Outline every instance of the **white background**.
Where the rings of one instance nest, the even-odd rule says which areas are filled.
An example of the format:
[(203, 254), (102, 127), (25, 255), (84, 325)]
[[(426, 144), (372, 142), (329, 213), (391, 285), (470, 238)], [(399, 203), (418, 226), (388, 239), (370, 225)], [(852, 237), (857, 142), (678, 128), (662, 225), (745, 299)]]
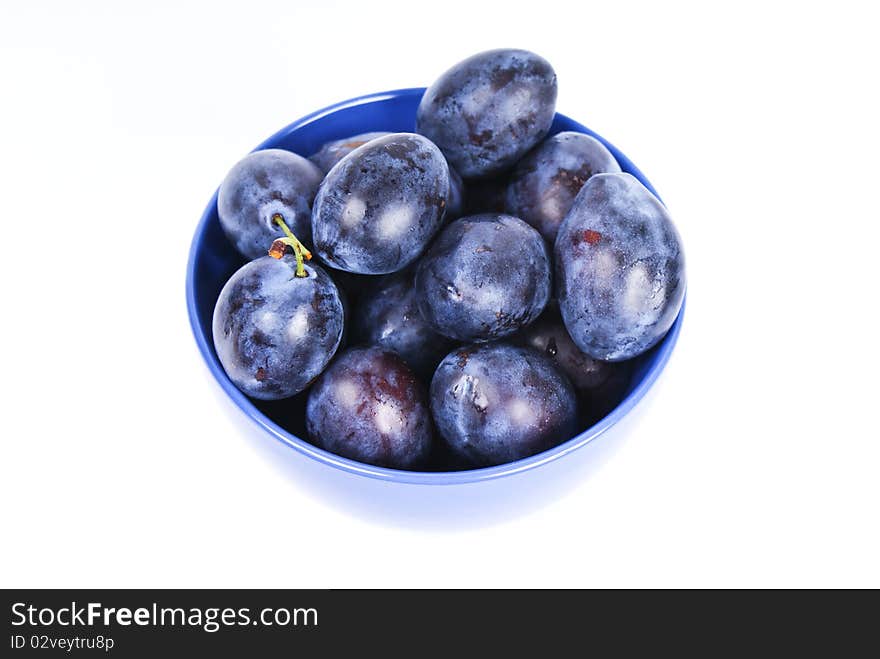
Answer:
[[(240, 3), (3, 3), (0, 13), (0, 195), (2, 411), (0, 586), (301, 587), (422, 586), (880, 586), (880, 433), (878, 429), (878, 188), (880, 155), (876, 23), (859, 3), (617, 3), (609, 2), (545, 3), (298, 3)], [(191, 337), (184, 304), (185, 263), (191, 236), (206, 201), (234, 162), (275, 130), (316, 108), (367, 92), (428, 84), (451, 64), (474, 52), (500, 46), (524, 47), (546, 56), (559, 73), (559, 108), (613, 141), (647, 174), (671, 210), (685, 241), (689, 262), (689, 303), (681, 340), (661, 381), (627, 424), (568, 459), (502, 485), (434, 490), (373, 483), (323, 467), (249, 429), (208, 374)]]

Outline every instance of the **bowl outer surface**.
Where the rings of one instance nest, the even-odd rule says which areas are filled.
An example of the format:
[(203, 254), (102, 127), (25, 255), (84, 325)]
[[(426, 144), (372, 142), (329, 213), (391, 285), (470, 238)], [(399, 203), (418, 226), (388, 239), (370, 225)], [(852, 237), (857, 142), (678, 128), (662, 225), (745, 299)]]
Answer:
[[(186, 295), (190, 323), (199, 349), (209, 369), (224, 391), (245, 414), (276, 439), (320, 462), (353, 473), (389, 481), (405, 483), (447, 485), (477, 482), (514, 474), (536, 467), (561, 457), (583, 446), (603, 433), (629, 413), (657, 379), (668, 361), (679, 334), (684, 313), (684, 303), (672, 327), (660, 343), (638, 359), (629, 392), (617, 407), (599, 422), (572, 438), (542, 453), (510, 463), (492, 467), (452, 472), (427, 472), (404, 471), (371, 466), (344, 458), (320, 449), (274, 422), (252, 401), (235, 387), (226, 375), (214, 350), (211, 325), (214, 305), (224, 283), (244, 262), (229, 243), (221, 229), (217, 213), (217, 196), (215, 192), (201, 218), (192, 241), (187, 268)], [(307, 157), (316, 152), (326, 142), (369, 131), (414, 132), (416, 111), (425, 88), (411, 88), (378, 93), (344, 101), (301, 118), (270, 137), (254, 149), (283, 148)], [(574, 131), (591, 135), (601, 141), (613, 154), (624, 172), (632, 174), (656, 195), (656, 191), (634, 164), (615, 147), (593, 131), (557, 112), (549, 132)]]

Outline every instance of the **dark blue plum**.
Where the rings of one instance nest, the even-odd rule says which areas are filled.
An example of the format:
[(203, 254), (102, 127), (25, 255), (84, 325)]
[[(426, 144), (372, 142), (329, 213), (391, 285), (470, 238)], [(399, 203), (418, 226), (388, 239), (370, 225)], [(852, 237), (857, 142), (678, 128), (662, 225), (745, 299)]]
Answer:
[(548, 138), (525, 156), (516, 166), (506, 192), (506, 210), (529, 223), (541, 233), (550, 245), (554, 243), (559, 227), (571, 207), (576, 196), (586, 181), (594, 174), (622, 171), (612, 153), (598, 140), (591, 136), (574, 132), (562, 132)]
[(549, 63), (538, 55), (524, 50), (500, 49), (477, 54), (457, 64), (440, 76), (426, 91), (417, 110), (417, 130), (438, 145), (450, 162), (465, 179), (489, 176), (509, 168), (546, 135), (554, 117), (557, 92), (556, 74)]
[(425, 388), (397, 354), (377, 347), (349, 349), (340, 355), (318, 380), (310, 391), (306, 407), (306, 422), (309, 438), (316, 445), (333, 453), (358, 461), (391, 468), (408, 469), (423, 465), (431, 451), (432, 429)]
[(346, 155), (357, 148), (376, 138), (385, 136), (391, 134), (388, 132), (368, 132), (329, 142), (324, 144), (319, 151), (308, 158), (324, 172), (328, 172), (334, 165)]
[(289, 254), (279, 259), (267, 256), (254, 260), (240, 268), (224, 286), (216, 303), (213, 318), (213, 338), (218, 357), (227, 374), (236, 386), (246, 394), (257, 399), (270, 400), (290, 397), (305, 389), (323, 370), (335, 353), (341, 341), (344, 323), (343, 303), (335, 285), (321, 267), (305, 265), (305, 277), (296, 277), (296, 259)]
[(420, 256), (442, 224), (449, 193), (449, 170), (443, 155), (435, 145), (419, 134), (397, 133), (375, 139), (349, 153), (330, 170), (320, 187), (314, 203), (312, 219), (313, 239), (317, 253), (333, 268), (359, 274), (385, 274), (401, 270)]
[(483, 214), (459, 219), (445, 227), (417, 267), (416, 289), (419, 308), (425, 320), (439, 333), (462, 342), (478, 342), (495, 340), (512, 334), (537, 318), (548, 302), (551, 290), (551, 269), (549, 252), (543, 240), (536, 230), (518, 218), (501, 214)]
[(577, 429), (577, 404), (575, 392), (570, 382), (550, 359), (531, 348), (510, 345), (504, 342), (459, 348), (448, 355), (437, 368), (430, 387), (431, 410), (438, 432), (452, 451), (478, 466), (502, 464), (536, 454), (572, 437)]
[(353, 318), (353, 342), (378, 346), (396, 353), (410, 366), (417, 375), (429, 381), (438, 363), (455, 345), (453, 341), (435, 332), (422, 317), (417, 304), (412, 272), (408, 270), (403, 272), (385, 276), (372, 290), (361, 297)]
[(265, 255), (273, 240), (285, 234), (274, 218), (277, 214), (307, 247), (311, 247), (311, 212), (313, 200), (323, 177), (323, 172), (308, 160), (294, 153), (279, 149), (268, 149), (249, 154), (235, 165), (220, 186), (217, 203), (219, 220), (225, 234), (240, 254), (249, 260)]
[(685, 291), (685, 263), (681, 240), (666, 209), (657, 198), (634, 177), (625, 173), (596, 174), (584, 185), (560, 228), (555, 245), (556, 278), (560, 310), (570, 336), (581, 350), (596, 359), (615, 361), (630, 359), (650, 349), (666, 334), (679, 312)]
[(632, 361), (608, 362), (597, 360), (582, 352), (571, 339), (555, 304), (551, 304), (541, 317), (513, 337), (513, 343), (534, 348), (551, 359), (570, 380), (578, 395), (583, 418), (592, 423), (605, 415), (621, 401), (628, 387), (631, 377)]

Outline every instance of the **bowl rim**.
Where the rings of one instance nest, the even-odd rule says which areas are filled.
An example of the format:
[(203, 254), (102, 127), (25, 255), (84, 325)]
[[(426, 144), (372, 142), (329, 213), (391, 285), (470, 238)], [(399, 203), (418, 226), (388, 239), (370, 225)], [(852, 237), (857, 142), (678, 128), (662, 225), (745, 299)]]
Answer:
[[(264, 415), (229, 379), (215, 355), (209, 338), (201, 332), (195, 296), (195, 266), (200, 241), (216, 205), (217, 195), (215, 191), (204, 211), (193, 235), (188, 257), (186, 277), (186, 303), (191, 330), (204, 361), (215, 380), (241, 411), (276, 440), (320, 463), (350, 473), (390, 482), (426, 485), (453, 485), (486, 481), (527, 471), (556, 460), (584, 446), (602, 435), (630, 412), (654, 384), (667, 364), (679, 337), (686, 303), (686, 292), (675, 321), (665, 336), (654, 349), (658, 350), (653, 363), (633, 390), (604, 418), (569, 440), (533, 456), (500, 465), (459, 471), (434, 472), (401, 470), (375, 466), (342, 457), (319, 448), (283, 428)], [(298, 119), (260, 143), (254, 150), (264, 149), (291, 133), (340, 110), (399, 97), (422, 95), (426, 88), (416, 87), (367, 94), (333, 104)], [(585, 126), (558, 112), (555, 118), (561, 118), (573, 124), (577, 131), (590, 135), (601, 141), (613, 154), (623, 169), (637, 178), (660, 199), (653, 187), (639, 169), (612, 144)]]

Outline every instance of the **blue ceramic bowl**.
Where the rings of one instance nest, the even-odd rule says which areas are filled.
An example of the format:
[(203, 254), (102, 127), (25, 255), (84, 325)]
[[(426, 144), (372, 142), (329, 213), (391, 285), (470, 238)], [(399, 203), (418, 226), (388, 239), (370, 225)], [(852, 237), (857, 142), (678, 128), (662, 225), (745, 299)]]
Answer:
[[(614, 410), (593, 426), (553, 448), (531, 457), (498, 466), (463, 471), (429, 472), (404, 471), (378, 467), (346, 459), (318, 448), (307, 441), (304, 426), (304, 394), (281, 403), (253, 401), (240, 392), (227, 377), (217, 357), (212, 341), (212, 314), (219, 293), (226, 280), (244, 263), (222, 233), (218, 218), (216, 191), (203, 214), (193, 237), (187, 269), (186, 292), (189, 317), (198, 347), (211, 372), (225, 392), (248, 417), (271, 436), (312, 459), (344, 471), (389, 481), (423, 484), (455, 484), (482, 481), (521, 472), (562, 457), (583, 446), (600, 435), (628, 414), (653, 384), (668, 361), (680, 331), (684, 307), (666, 337), (653, 349), (638, 359), (628, 393)], [(325, 142), (371, 131), (414, 132), (417, 107), (425, 88), (412, 88), (368, 95), (339, 103), (297, 120), (260, 144), (257, 149), (282, 148), (304, 155), (315, 153)], [(623, 170), (633, 175), (656, 194), (650, 183), (629, 159), (600, 136), (564, 115), (556, 114), (550, 133), (576, 131), (591, 135), (602, 141), (615, 156)]]

